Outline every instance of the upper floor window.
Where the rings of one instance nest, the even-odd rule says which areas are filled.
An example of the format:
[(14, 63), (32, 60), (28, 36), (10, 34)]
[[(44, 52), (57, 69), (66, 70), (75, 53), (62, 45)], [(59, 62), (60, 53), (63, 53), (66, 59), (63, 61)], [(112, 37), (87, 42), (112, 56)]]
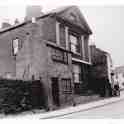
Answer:
[(73, 53), (80, 54), (80, 37), (72, 34), (69, 34), (69, 38), (71, 50)]
[(18, 39), (20, 38), (17, 38), (13, 40), (12, 43), (13, 55), (17, 56), (16, 55), (18, 54), (20, 47), (21, 49), (21, 45), (22, 45), (20, 40)]
[(58, 36), (60, 36), (59, 41), (60, 39), (60, 46), (65, 48), (66, 46), (66, 41), (65, 30), (65, 26), (62, 24), (60, 24), (59, 27), (59, 31), (60, 35)]

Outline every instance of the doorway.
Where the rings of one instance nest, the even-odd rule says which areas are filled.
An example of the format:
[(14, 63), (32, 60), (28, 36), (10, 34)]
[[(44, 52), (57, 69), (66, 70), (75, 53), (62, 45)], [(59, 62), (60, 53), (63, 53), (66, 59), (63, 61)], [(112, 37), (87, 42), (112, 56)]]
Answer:
[(52, 93), (53, 103), (57, 106), (59, 106), (60, 105), (59, 100), (59, 89), (58, 78), (54, 78), (50, 79), (52, 80)]

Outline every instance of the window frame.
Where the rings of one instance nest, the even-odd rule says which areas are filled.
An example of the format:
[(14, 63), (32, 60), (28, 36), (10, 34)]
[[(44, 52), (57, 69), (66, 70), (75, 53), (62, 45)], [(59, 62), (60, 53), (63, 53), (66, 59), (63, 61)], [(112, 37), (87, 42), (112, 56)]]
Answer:
[[(72, 31), (69, 31), (68, 34), (68, 40), (70, 45), (70, 49), (72, 53), (73, 51), (73, 54), (81, 55), (81, 46), (80, 48), (81, 44), (81, 35)], [(76, 41), (77, 43), (75, 44), (71, 41), (70, 36), (72, 36), (76, 38), (77, 40)], [(72, 44), (75, 48), (75, 51), (72, 50)], [(79, 53), (78, 51), (77, 47), (78, 48), (79, 48)], [(75, 45), (77, 44), (77, 46)]]
[(69, 78), (62, 78), (61, 80), (62, 88), (62, 92), (65, 93), (70, 93), (68, 94), (72, 93), (72, 86), (71, 79)]
[[(17, 37), (15, 38), (13, 38), (12, 41), (12, 54), (13, 56), (17, 56), (17, 55), (22, 47), (22, 41)], [(14, 43), (17, 39), (18, 43), (16, 44), (17, 46), (17, 50), (18, 51), (14, 52), (15, 50), (14, 46), (15, 48)]]
[[(15, 37), (17, 38), (12, 39), (12, 51), (14, 56), (16, 56), (18, 53), (19, 49), (19, 42), (19, 38)], [(17, 45), (16, 43), (17, 46), (18, 45), (18, 47), (16, 53), (15, 51), (15, 47), (14, 43), (15, 44), (15, 42), (17, 39), (18, 43)]]
[[(82, 82), (82, 77), (81, 79), (82, 72), (81, 65), (77, 64), (73, 64), (73, 79), (74, 83), (78, 83), (78, 84)], [(74, 66), (78, 66), (79, 68), (79, 72), (76, 72), (75, 74), (74, 70)], [(80, 76), (77, 78), (80, 80), (76, 81), (75, 80), (75, 75), (76, 75)]]
[[(62, 23), (60, 23), (59, 26), (59, 43), (60, 47), (64, 48), (65, 50), (67, 46), (66, 45), (66, 36), (65, 32), (66, 34), (65, 30), (66, 26)], [(64, 39), (64, 41), (61, 41), (61, 36), (62, 37), (61, 33), (63, 33), (64, 37), (62, 39)], [(64, 32), (65, 33), (61, 32), (62, 29), (60, 28), (63, 28)], [(64, 47), (63, 44), (60, 43), (64, 43)]]

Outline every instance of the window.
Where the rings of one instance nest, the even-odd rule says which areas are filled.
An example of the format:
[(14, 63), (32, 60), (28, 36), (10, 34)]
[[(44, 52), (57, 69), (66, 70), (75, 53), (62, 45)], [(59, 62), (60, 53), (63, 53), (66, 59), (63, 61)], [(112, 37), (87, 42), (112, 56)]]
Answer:
[(60, 46), (66, 48), (66, 41), (65, 30), (65, 26), (61, 24), (60, 25)]
[(22, 46), (20, 45), (22, 45), (21, 41), (17, 38), (13, 40), (12, 43), (13, 55), (17, 56), (16, 55), (18, 54), (19, 50)]
[(79, 65), (73, 64), (73, 73), (74, 83), (80, 83), (81, 79), (81, 66)]
[(57, 49), (52, 49), (52, 59), (55, 61), (61, 62), (65, 64), (68, 64), (68, 53)]
[(80, 37), (75, 35), (70, 34), (69, 37), (70, 44), (71, 48), (71, 50), (73, 53), (77, 53), (80, 54)]
[(84, 44), (84, 49), (85, 53), (84, 51), (85, 57), (85, 59), (88, 63), (89, 61), (89, 51), (88, 40), (88, 36), (84, 36), (84, 42), (83, 40)]
[(63, 79), (61, 80), (62, 88), (63, 92), (66, 93), (72, 93), (72, 90), (71, 79)]

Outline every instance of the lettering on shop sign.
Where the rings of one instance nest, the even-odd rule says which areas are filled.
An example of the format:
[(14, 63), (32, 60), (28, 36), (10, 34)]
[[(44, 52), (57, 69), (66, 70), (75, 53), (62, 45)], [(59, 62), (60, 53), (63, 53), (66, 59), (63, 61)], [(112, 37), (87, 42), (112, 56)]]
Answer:
[(60, 62), (66, 64), (68, 64), (68, 53), (64, 51), (57, 49), (52, 49), (52, 59), (55, 61)]

